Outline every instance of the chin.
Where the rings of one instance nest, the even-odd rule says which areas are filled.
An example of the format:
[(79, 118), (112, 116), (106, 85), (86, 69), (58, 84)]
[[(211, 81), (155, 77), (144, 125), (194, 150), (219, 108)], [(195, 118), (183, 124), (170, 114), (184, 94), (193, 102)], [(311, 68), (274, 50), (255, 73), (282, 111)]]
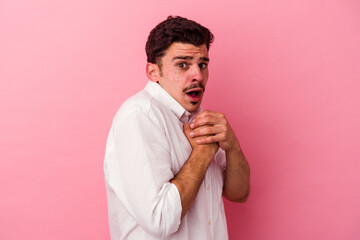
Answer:
[(200, 103), (198, 102), (191, 102), (191, 105), (185, 109), (190, 112), (194, 112), (199, 109), (200, 105)]

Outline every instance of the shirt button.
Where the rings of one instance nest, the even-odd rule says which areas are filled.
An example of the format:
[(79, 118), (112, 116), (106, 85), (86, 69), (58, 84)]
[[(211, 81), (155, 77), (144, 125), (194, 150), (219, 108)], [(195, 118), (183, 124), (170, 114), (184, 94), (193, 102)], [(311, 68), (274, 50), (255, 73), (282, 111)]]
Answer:
[(209, 219), (208, 224), (211, 225), (211, 221)]
[(207, 191), (211, 190), (210, 189), (209, 185), (207, 188)]

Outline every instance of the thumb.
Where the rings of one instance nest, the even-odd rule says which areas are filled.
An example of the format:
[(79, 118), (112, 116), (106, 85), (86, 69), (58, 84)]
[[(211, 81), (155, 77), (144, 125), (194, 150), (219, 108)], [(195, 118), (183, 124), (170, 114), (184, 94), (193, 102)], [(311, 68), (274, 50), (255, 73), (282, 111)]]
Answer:
[(185, 123), (184, 126), (183, 130), (185, 131), (183, 132), (187, 132), (191, 131), (190, 124), (189, 123)]

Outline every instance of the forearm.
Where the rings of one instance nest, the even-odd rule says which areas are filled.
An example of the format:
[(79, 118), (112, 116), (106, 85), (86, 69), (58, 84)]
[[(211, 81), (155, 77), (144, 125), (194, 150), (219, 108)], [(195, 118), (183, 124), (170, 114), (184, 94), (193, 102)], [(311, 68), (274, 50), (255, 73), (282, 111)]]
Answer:
[(205, 144), (218, 143), (221, 148), (226, 152), (227, 165), (225, 175), (223, 194), (229, 200), (237, 202), (242, 202), (246, 201), (250, 187), (250, 170), (247, 161), (242, 152), (237, 139), (224, 114), (206, 110), (195, 117), (191, 124), (192, 131), (189, 135), (194, 138), (202, 137), (195, 142), (198, 144)]
[(186, 214), (194, 200), (205, 176), (206, 171), (212, 160), (216, 152), (214, 151), (204, 151), (200, 148), (195, 148), (192, 152), (189, 158), (183, 166), (179, 172), (171, 182), (177, 187), (180, 194), (181, 201), (182, 207), (182, 211), (181, 218), (183, 218)]
[(246, 201), (250, 191), (250, 169), (247, 161), (240, 148), (240, 147), (234, 150), (226, 152), (227, 166), (226, 166), (224, 186), (223, 192), (223, 196), (227, 198), (228, 200), (236, 202), (244, 202)]

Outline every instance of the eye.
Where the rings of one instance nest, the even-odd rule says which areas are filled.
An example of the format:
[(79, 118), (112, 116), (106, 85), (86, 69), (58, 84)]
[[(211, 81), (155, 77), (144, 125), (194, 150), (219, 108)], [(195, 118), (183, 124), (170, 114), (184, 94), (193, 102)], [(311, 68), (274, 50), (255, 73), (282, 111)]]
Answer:
[(199, 65), (200, 69), (203, 69), (207, 68), (207, 64), (205, 63), (200, 63)]
[(182, 62), (178, 64), (179, 67), (185, 69), (187, 66), (188, 65), (184, 62)]

